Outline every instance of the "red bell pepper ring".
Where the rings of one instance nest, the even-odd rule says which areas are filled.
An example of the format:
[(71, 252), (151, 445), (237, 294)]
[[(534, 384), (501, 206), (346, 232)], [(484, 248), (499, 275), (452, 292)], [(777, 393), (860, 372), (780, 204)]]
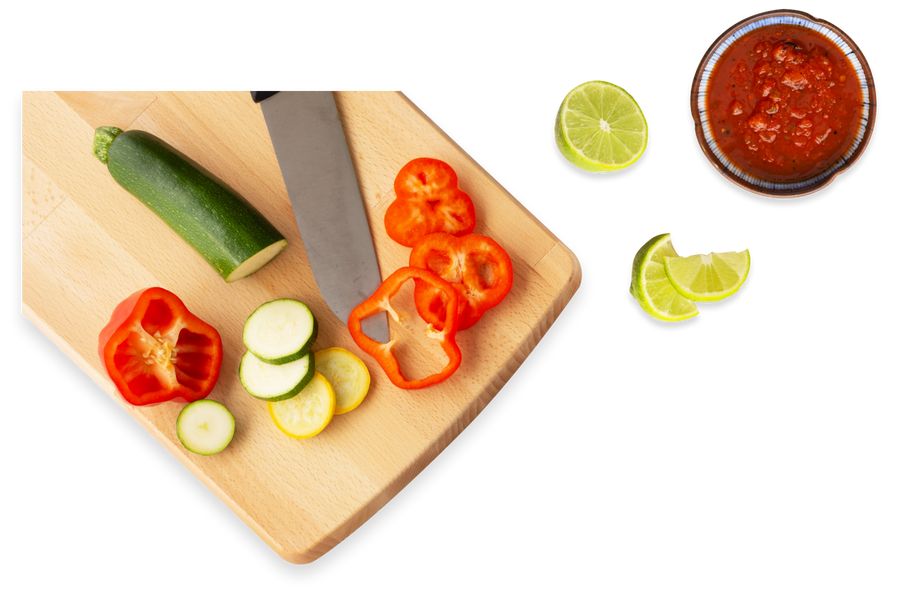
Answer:
[(138, 291), (120, 303), (114, 310), (109, 322), (100, 332), (98, 352), (103, 365), (122, 397), (129, 403), (136, 406), (148, 406), (170, 401), (189, 403), (207, 397), (217, 381), (223, 356), (221, 336), (214, 328), (191, 313), (177, 296), (163, 288), (155, 287)]
[(447, 163), (433, 158), (417, 158), (406, 164), (399, 172), (394, 183), (396, 199), (387, 209), (384, 219), (386, 231), (391, 239), (404, 246), (411, 247), (422, 236), (436, 232), (443, 232), (453, 235), (464, 235), (474, 231), (476, 218), (473, 204), (469, 196), (460, 190), (456, 173)]
[[(474, 326), (486, 311), (500, 303), (510, 291), (513, 281), (513, 268), (508, 254), (497, 242), (486, 236), (473, 234), (457, 237), (441, 233), (435, 233), (420, 238), (413, 247), (409, 261), (410, 266), (427, 269), (449, 283), (456, 289), (460, 300), (459, 304), (458, 331)], [(419, 315), (427, 322), (436, 327), (442, 327), (448, 311), (446, 297), (439, 289), (421, 281), (416, 281), (415, 304)]]
[[(409, 390), (425, 388), (445, 380), (457, 370), (461, 363), (461, 352), (455, 340), (457, 324), (456, 314), (458, 299), (454, 288), (429, 271), (411, 267), (402, 267), (383, 281), (373, 295), (351, 311), (348, 321), (348, 327), (352, 337), (359, 347), (377, 361), (393, 384), (400, 388)], [(443, 291), (449, 299), (447, 305), (452, 311), (451, 316), (439, 332), (429, 325), (427, 335), (437, 339), (449, 359), (448, 364), (440, 372), (418, 380), (408, 380), (402, 375), (398, 361), (392, 350), (395, 340), (385, 343), (380, 343), (363, 334), (361, 326), (362, 320), (386, 310), (394, 320), (400, 322), (400, 317), (393, 308), (390, 301), (399, 291), (403, 284), (411, 279), (425, 282)]]

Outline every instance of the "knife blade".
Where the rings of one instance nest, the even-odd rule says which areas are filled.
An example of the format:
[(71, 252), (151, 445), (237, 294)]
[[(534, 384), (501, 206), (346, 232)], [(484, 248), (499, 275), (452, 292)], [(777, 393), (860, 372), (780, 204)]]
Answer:
[[(311, 268), (317, 285), (325, 301), (338, 318), (346, 324), (351, 310), (375, 292), (382, 281), (356, 175), (332, 92), (283, 92), (252, 92), (253, 98), (261, 107)], [(383, 312), (363, 321), (363, 330), (369, 337), (383, 343), (390, 341), (387, 314)]]

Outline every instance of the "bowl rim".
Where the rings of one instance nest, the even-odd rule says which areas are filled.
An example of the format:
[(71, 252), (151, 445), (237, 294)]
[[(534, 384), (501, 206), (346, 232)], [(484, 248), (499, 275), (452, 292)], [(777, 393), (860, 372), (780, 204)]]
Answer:
[[(786, 9), (778, 9), (755, 14), (736, 23), (724, 31), (707, 49), (696, 70), (691, 90), (691, 109), (698, 141), (705, 156), (720, 173), (733, 183), (747, 190), (760, 195), (781, 198), (799, 197), (813, 193), (825, 187), (854, 164), (864, 152), (870, 140), (874, 126), (877, 106), (874, 79), (868, 63), (858, 45), (841, 29), (828, 21), (816, 18), (806, 12)], [(868, 89), (868, 100), (869, 114), (864, 124), (863, 136), (852, 154), (845, 159), (844, 163), (827, 176), (806, 186), (790, 189), (767, 188), (743, 179), (729, 169), (715, 156), (704, 135), (699, 106), (700, 88), (703, 73), (715, 52), (725, 40), (747, 25), (772, 17), (796, 17), (827, 28), (840, 38), (857, 58), (865, 76), (865, 84)]]

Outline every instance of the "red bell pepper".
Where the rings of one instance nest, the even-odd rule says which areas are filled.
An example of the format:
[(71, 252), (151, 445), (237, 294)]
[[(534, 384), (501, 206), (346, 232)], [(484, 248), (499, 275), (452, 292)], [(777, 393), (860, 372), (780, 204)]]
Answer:
[(447, 163), (433, 158), (417, 158), (406, 164), (399, 172), (394, 183), (396, 199), (388, 208), (384, 218), (386, 231), (391, 239), (404, 246), (411, 247), (422, 236), (436, 232), (443, 232), (454, 235), (464, 235), (474, 231), (476, 218), (473, 204), (468, 195), (460, 190), (456, 173)]
[(214, 328), (189, 312), (183, 302), (172, 293), (162, 288), (155, 287), (138, 291), (120, 303), (114, 310), (109, 323), (100, 331), (98, 352), (103, 365), (122, 397), (129, 403), (136, 406), (148, 406), (169, 401), (190, 402), (207, 397), (217, 381), (223, 356), (221, 337)]
[[(351, 311), (348, 321), (348, 327), (352, 337), (359, 347), (377, 361), (393, 384), (403, 389), (419, 389), (436, 384), (448, 378), (457, 370), (461, 362), (461, 352), (455, 340), (457, 324), (457, 308), (458, 298), (453, 287), (429, 271), (410, 267), (402, 267), (383, 281), (373, 295)], [(439, 332), (429, 325), (427, 335), (437, 339), (449, 359), (449, 363), (440, 372), (419, 380), (407, 380), (401, 373), (399, 363), (392, 350), (396, 340), (381, 344), (362, 333), (361, 321), (382, 311), (387, 311), (395, 321), (399, 322), (400, 318), (389, 302), (399, 291), (403, 284), (411, 279), (425, 282), (441, 290), (449, 299), (447, 303), (451, 316)]]
[[(464, 330), (474, 325), (486, 311), (500, 303), (510, 291), (513, 281), (513, 268), (509, 256), (497, 242), (486, 236), (473, 234), (457, 237), (441, 233), (435, 233), (420, 238), (413, 247), (409, 261), (410, 266), (427, 269), (449, 283), (457, 290), (459, 298), (458, 330)], [(416, 282), (414, 298), (418, 313), (427, 322), (436, 327), (442, 327), (448, 311), (446, 296), (439, 289), (420, 280)]]

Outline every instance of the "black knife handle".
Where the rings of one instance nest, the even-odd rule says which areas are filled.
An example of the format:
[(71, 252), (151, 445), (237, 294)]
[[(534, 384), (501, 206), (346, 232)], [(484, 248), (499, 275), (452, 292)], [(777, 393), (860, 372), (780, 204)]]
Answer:
[(254, 102), (258, 103), (278, 93), (277, 91), (251, 91), (251, 95), (254, 101)]

